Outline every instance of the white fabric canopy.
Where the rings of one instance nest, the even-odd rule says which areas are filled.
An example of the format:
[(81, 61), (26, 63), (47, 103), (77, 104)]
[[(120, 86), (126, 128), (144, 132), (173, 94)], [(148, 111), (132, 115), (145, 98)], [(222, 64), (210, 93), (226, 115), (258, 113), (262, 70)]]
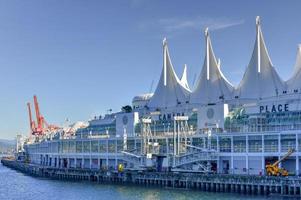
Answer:
[(212, 47), (211, 40), (207, 29), (205, 32), (206, 46), (205, 50), (206, 50), (204, 63), (202, 69), (191, 97), (191, 103), (201, 104), (216, 103), (225, 100), (232, 99), (233, 87), (230, 83), (224, 76), (220, 69), (219, 63), (216, 58)]
[(283, 82), (277, 73), (273, 66), (266, 47), (261, 29), (260, 20), (258, 16), (256, 19), (257, 34), (256, 32), (256, 39), (252, 56), (248, 66), (242, 79), (236, 90), (235, 95), (243, 99), (261, 99), (261, 98), (277, 96), (282, 93), (285, 87)]
[(170, 58), (166, 39), (164, 39), (163, 42), (163, 67), (160, 79), (154, 94), (150, 101), (148, 105), (151, 108), (164, 108), (171, 107), (186, 103), (188, 100), (190, 94), (189, 90), (182, 86), (181, 82), (177, 76), (175, 72)]
[(180, 82), (184, 88), (185, 88), (190, 91), (190, 89), (187, 78), (187, 66), (185, 63), (183, 72)]
[(287, 82), (289, 92), (290, 91), (299, 90), (300, 93), (301, 91), (301, 45), (299, 45), (297, 53), (296, 61), (294, 71), (292, 76)]

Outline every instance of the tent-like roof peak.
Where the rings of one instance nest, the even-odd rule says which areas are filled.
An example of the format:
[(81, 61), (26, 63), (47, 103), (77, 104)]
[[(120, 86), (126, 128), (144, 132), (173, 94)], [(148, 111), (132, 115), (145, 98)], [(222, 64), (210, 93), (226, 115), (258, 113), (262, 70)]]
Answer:
[(162, 70), (160, 79), (154, 94), (150, 100), (148, 106), (154, 108), (165, 108), (180, 105), (178, 104), (186, 103), (188, 100), (190, 92), (189, 90), (182, 86), (181, 82), (175, 72), (170, 57), (166, 38), (164, 38), (163, 41), (163, 68)]
[(233, 87), (226, 79), (222, 73), (220, 69), (220, 62), (216, 58), (212, 46), (209, 31), (207, 27), (204, 32), (206, 44), (205, 47), (205, 57), (203, 66), (191, 98), (191, 102), (199, 104), (204, 104), (220, 102), (221, 101), (231, 99), (232, 95)]
[(296, 62), (295, 65), (292, 77), (287, 81), (288, 89), (291, 92), (296, 91), (301, 92), (301, 44), (299, 44), (297, 50)]
[(190, 88), (188, 83), (187, 74), (187, 66), (185, 63), (184, 67), (181, 79), (180, 80), (181, 83), (183, 87), (184, 87), (188, 90), (190, 91)]
[(243, 78), (237, 88), (235, 95), (237, 97), (245, 99), (258, 99), (275, 96), (278, 96), (285, 88), (284, 84), (274, 68), (269, 55), (266, 47), (261, 29), (261, 21), (259, 15), (256, 18), (256, 38), (252, 55), (250, 61), (246, 70), (244, 74)]

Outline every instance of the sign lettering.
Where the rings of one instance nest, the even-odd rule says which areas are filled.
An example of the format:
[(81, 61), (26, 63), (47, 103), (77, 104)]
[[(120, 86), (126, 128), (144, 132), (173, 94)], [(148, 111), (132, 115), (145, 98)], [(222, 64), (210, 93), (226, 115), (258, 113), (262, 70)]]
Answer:
[(259, 109), (260, 113), (268, 113), (273, 112), (271, 113), (278, 112), (285, 112), (289, 111), (289, 104), (280, 104), (276, 105), (270, 105), (260, 106)]

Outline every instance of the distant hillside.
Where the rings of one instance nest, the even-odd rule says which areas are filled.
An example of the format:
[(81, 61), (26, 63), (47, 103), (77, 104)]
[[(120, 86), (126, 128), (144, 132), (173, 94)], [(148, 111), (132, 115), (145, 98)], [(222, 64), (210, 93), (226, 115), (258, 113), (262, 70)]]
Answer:
[(2, 152), (6, 152), (10, 151), (15, 148), (15, 140), (10, 140), (0, 139), (0, 153)]

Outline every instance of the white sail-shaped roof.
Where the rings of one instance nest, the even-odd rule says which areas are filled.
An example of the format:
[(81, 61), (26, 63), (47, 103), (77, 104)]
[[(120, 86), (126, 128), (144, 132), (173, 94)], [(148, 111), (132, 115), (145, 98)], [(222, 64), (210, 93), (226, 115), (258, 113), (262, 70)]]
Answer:
[(187, 66), (185, 63), (182, 76), (180, 82), (182, 85), (184, 87), (188, 90), (190, 91), (190, 89), (187, 78)]
[(283, 90), (286, 90), (283, 82), (277, 73), (273, 66), (266, 47), (261, 29), (260, 19), (258, 16), (256, 19), (256, 29), (257, 27), (256, 39), (251, 59), (243, 77), (243, 78), (237, 88), (235, 95), (236, 98), (249, 99), (259, 99), (269, 97), (278, 96), (278, 94), (282, 94)]
[(292, 76), (287, 82), (289, 92), (290, 91), (298, 90), (300, 93), (301, 89), (301, 45), (299, 45), (297, 53), (296, 61), (294, 71)]
[(220, 69), (220, 64), (217, 60), (214, 53), (212, 46), (211, 41), (208, 30), (207, 28), (205, 32), (206, 46), (206, 51), (205, 58), (201, 73), (197, 81), (196, 86), (192, 94), (191, 99), (192, 103), (200, 104), (204, 104), (215, 103), (225, 100), (232, 99), (233, 87), (223, 75)]
[(171, 107), (186, 103), (188, 101), (189, 95), (190, 94), (189, 90), (182, 86), (181, 82), (177, 76), (175, 72), (170, 58), (166, 39), (164, 39), (163, 42), (163, 67), (160, 79), (154, 94), (150, 100), (148, 107), (153, 108), (164, 108)]

